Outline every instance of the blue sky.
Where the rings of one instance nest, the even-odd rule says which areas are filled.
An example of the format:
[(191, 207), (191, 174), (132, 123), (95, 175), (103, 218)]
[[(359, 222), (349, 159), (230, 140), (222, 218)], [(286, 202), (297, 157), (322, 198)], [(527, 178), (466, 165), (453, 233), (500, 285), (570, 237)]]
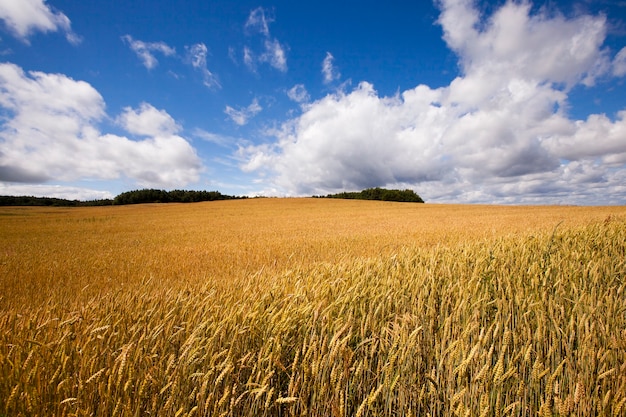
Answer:
[(626, 204), (626, 1), (481, 1), (477, 0), (296, 2), (121, 0), (79, 2), (71, 0), (0, 0), (0, 195), (32, 195), (82, 199), (110, 198), (124, 191), (141, 188), (217, 190), (225, 194), (281, 196), (317, 195), (373, 187), (412, 188), (428, 202), (525, 204)]

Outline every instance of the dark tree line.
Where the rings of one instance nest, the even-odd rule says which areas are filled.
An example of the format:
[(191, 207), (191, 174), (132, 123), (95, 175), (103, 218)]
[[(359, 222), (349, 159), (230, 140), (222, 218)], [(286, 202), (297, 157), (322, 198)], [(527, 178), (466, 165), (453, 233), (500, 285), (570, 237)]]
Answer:
[(0, 196), (0, 206), (40, 206), (63, 207), (97, 206), (112, 205), (114, 200), (106, 199), (87, 201), (71, 200), (56, 198), (27, 196)]
[(181, 203), (209, 201), (237, 199), (246, 197), (240, 197), (221, 194), (219, 191), (201, 191), (179, 190), (168, 191), (153, 189), (143, 189), (132, 191), (124, 192), (115, 197), (113, 204), (117, 205), (151, 203), (166, 203), (177, 202)]
[[(216, 191), (206, 191), (178, 190), (168, 191), (156, 189), (140, 189), (121, 193), (113, 199), (105, 199), (88, 201), (70, 200), (55, 198), (27, 196), (0, 196), (0, 206), (47, 206), (68, 207), (91, 206), (121, 205), (151, 203), (171, 203), (176, 202), (181, 203), (224, 200), (247, 198), (243, 197), (226, 195)], [(359, 192), (345, 192), (315, 197), (322, 198), (355, 199), (423, 203), (422, 198), (410, 189), (404, 190), (377, 188), (368, 188)]]
[(325, 198), (351, 199), (374, 200), (387, 201), (425, 203), (422, 198), (412, 190), (408, 189), (403, 190), (391, 189), (386, 189), (377, 187), (363, 190), (359, 192), (343, 192), (335, 194), (328, 194)]
[(195, 202), (222, 200), (245, 198), (246, 197), (240, 197), (225, 195), (217, 191), (201, 191), (179, 190), (168, 191), (153, 189), (142, 189), (121, 193), (113, 199), (105, 199), (88, 201), (70, 200), (57, 198), (26, 196), (0, 196), (0, 206), (44, 206), (67, 207), (96, 206), (119, 205), (148, 203)]

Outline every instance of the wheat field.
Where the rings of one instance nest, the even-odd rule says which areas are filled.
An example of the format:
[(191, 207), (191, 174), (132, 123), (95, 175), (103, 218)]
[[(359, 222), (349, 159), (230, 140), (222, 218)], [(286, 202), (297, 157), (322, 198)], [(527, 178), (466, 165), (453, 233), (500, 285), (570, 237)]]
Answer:
[(314, 199), (253, 199), (204, 203), (72, 208), (0, 207), (0, 416), (559, 416), (626, 415), (626, 207), (524, 207), (444, 205)]

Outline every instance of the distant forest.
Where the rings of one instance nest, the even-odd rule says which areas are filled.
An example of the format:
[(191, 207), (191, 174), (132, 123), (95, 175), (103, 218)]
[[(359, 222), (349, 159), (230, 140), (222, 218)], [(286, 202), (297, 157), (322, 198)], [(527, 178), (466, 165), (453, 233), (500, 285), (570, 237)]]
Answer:
[(57, 198), (26, 196), (0, 196), (0, 206), (41, 206), (64, 207), (95, 206), (113, 205), (113, 200), (109, 199), (105, 199), (89, 201), (69, 200)]
[(56, 198), (25, 196), (0, 196), (0, 206), (45, 206), (68, 207), (97, 206), (120, 205), (150, 203), (163, 203), (178, 202), (180, 203), (238, 199), (247, 197), (240, 197), (225, 195), (217, 191), (200, 191), (178, 190), (168, 191), (153, 189), (142, 189), (121, 193), (113, 199), (105, 199), (88, 201), (70, 200)]
[[(154, 189), (140, 189), (121, 193), (113, 199), (104, 199), (88, 201), (70, 200), (55, 198), (27, 196), (0, 196), (0, 206), (43, 206), (66, 207), (103, 206), (153, 203), (181, 203), (239, 199), (244, 199), (248, 197), (233, 196), (222, 194), (217, 191), (200, 191), (178, 190), (169, 191)], [(355, 199), (370, 200), (425, 203), (421, 197), (411, 190), (386, 189), (376, 187), (357, 192), (345, 192), (323, 196), (313, 196), (317, 198)]]
[(136, 204), (149, 203), (172, 203), (176, 202), (181, 203), (197, 202), (223, 200), (242, 199), (248, 197), (243, 197), (224, 195), (217, 191), (196, 191), (178, 190), (168, 191), (152, 189), (144, 189), (121, 193), (112, 200), (114, 205)]
[(330, 194), (322, 198), (354, 199), (369, 200), (391, 201), (400, 202), (407, 202), (424, 203), (422, 198), (412, 190), (408, 189), (403, 190), (378, 188), (371, 188), (358, 192), (345, 192), (334, 194)]

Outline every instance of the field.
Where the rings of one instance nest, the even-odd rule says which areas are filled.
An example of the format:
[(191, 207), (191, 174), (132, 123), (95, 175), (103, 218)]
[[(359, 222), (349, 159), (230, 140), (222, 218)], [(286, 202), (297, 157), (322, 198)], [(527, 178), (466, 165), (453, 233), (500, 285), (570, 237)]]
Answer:
[(626, 207), (513, 207), (442, 205), (318, 199), (251, 199), (202, 203), (74, 208), (0, 207), (0, 416), (500, 416), (626, 416)]

